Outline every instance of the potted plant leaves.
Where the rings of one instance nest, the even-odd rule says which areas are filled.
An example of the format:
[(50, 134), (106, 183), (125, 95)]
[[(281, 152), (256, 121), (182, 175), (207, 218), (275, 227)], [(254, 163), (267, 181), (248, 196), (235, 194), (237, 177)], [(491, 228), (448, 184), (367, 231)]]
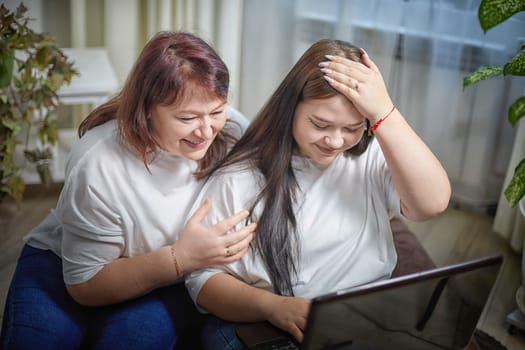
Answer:
[[(69, 84), (73, 76), (79, 74), (67, 57), (58, 47), (53, 36), (45, 33), (37, 33), (30, 28), (25, 6), (21, 4), (12, 12), (1, 3), (0, 8), (0, 200), (7, 196), (12, 197), (19, 206), (23, 197), (25, 182), (21, 174), (24, 164), (17, 163), (16, 152), (23, 155), (24, 163), (35, 164), (41, 182), (48, 183), (52, 180), (50, 168), (53, 155), (52, 148), (58, 140), (58, 132), (56, 124), (56, 109), (61, 104), (57, 91), (65, 84)], [(31, 138), (35, 138), (36, 134), (37, 141), (30, 145)]]
[[(504, 1), (498, 0), (482, 0), (478, 9), (478, 16), (480, 25), (484, 32), (505, 21), (514, 15), (519, 12), (525, 11), (525, 0)], [(522, 45), (515, 56), (503, 66), (484, 66), (464, 78), (463, 87), (466, 87), (474, 83), (490, 78), (503, 75), (525, 76), (525, 45)], [(504, 194), (508, 201), (511, 207), (515, 207), (525, 195), (525, 159), (522, 159), (516, 167), (512, 178), (510, 182), (504, 190)], [(525, 96), (520, 96), (510, 107), (508, 113), (508, 121), (514, 127), (525, 114)]]

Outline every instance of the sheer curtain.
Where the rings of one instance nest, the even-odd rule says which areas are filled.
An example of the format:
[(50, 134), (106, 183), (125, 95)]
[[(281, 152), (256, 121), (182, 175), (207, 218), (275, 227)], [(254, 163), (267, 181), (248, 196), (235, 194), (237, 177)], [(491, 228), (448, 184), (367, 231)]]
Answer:
[[(514, 251), (523, 253), (522, 272), (524, 276), (523, 281), (525, 286), (525, 253), (524, 249), (525, 243), (525, 197), (517, 208), (511, 208), (503, 194), (500, 195), (499, 203), (494, 222), (494, 230), (499, 233), (508, 240), (510, 245)], [(518, 127), (513, 150), (509, 164), (507, 174), (505, 178), (504, 187), (509, 183), (515, 168), (523, 158), (525, 160), (525, 120), (521, 120)], [(523, 94), (525, 95), (525, 90)]]
[(231, 104), (237, 107), (240, 85), (240, 64), (243, 0), (120, 0), (102, 1), (70, 0), (71, 14), (72, 47), (95, 46), (104, 46), (108, 51), (121, 85), (126, 78), (142, 47), (151, 36), (162, 30), (181, 30), (191, 32), (201, 37), (211, 44), (219, 53), (226, 63), (230, 71), (231, 89)]
[(520, 43), (517, 38), (525, 36), (525, 16), (516, 16), (485, 33), (480, 28), (477, 16), (479, 0), (458, 1), (448, 0), (429, 1), (420, 0), (296, 0), (259, 2), (255, 0), (244, 0), (244, 9), (241, 108), (250, 116), (254, 115), (302, 52), (314, 41), (327, 37), (347, 40), (366, 49), (382, 71), (394, 101), (413, 127), (443, 162), (453, 185), (452, 204), (463, 209), (492, 214), (498, 209), (493, 229), (508, 239), (514, 250), (522, 251), (524, 231), (523, 220), (516, 209), (510, 209), (501, 193), (519, 159), (523, 157), (525, 146), (523, 124), (517, 134), (507, 121), (507, 110), (511, 103), (525, 92), (525, 80), (517, 77), (500, 77), (487, 80), (463, 89), (462, 82), (464, 77), (482, 65), (502, 65), (517, 52)]
[(228, 66), (230, 74), (230, 103), (237, 108), (239, 104), (238, 99), (240, 95), (240, 63), (241, 45), (243, 0), (146, 0), (146, 10), (147, 16), (146, 26), (149, 37), (160, 30), (179, 30), (188, 31), (200, 36), (210, 43), (217, 51)]

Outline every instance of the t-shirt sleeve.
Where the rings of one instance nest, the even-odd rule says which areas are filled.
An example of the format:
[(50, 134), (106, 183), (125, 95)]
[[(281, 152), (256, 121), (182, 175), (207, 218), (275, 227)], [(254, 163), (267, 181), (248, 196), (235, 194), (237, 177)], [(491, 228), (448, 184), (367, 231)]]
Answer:
[(63, 228), (61, 249), (62, 255), (64, 280), (66, 284), (77, 284), (85, 282), (91, 278), (102, 269), (104, 265), (120, 257), (124, 249), (124, 237), (122, 231), (121, 219), (118, 212), (111, 205), (116, 202), (113, 196), (113, 191), (105, 180), (108, 175), (98, 171), (96, 166), (89, 165), (79, 162), (69, 173), (57, 205), (56, 215)]
[[(214, 176), (207, 181), (203, 188), (191, 212), (193, 213), (201, 205), (205, 198), (212, 199), (212, 208), (202, 223), (209, 226), (213, 225), (242, 210), (249, 209), (248, 204), (243, 202), (240, 188), (235, 188), (231, 185), (236, 181), (233, 179), (222, 178), (221, 176)], [(239, 279), (249, 283), (251, 278), (247, 273), (246, 263), (249, 259), (249, 252), (242, 259), (226, 265), (213, 267), (195, 271), (186, 276), (185, 283), (191, 297), (195, 302), (200, 291), (209, 278), (218, 273), (228, 273)], [(243, 221), (236, 226), (233, 230), (238, 230), (247, 223)], [(201, 312), (207, 312), (201, 308), (198, 307)], [(244, 193), (246, 198), (250, 195)]]

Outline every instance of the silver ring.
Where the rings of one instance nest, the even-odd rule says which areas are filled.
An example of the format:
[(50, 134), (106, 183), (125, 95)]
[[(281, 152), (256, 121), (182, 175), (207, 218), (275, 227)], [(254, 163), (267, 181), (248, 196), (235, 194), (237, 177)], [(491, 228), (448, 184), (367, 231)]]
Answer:
[(358, 90), (359, 88), (359, 83), (360, 82), (356, 81), (355, 86), (355, 90)]
[(226, 248), (226, 252), (225, 256), (228, 257), (230, 256), (230, 251), (228, 247)]

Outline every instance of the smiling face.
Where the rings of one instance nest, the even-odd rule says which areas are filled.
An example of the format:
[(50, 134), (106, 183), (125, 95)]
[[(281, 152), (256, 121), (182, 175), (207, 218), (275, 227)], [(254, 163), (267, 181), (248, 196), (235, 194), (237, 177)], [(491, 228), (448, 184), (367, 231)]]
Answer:
[(363, 116), (356, 110), (351, 102), (342, 95), (337, 95), (329, 98), (305, 100), (299, 103), (296, 109), (294, 117), (293, 134), (295, 140), (298, 146), (298, 151), (299, 155), (312, 160), (322, 165), (328, 165), (341, 153), (356, 145), (361, 139), (366, 124)]
[(209, 91), (201, 88), (195, 88), (188, 91), (181, 100), (171, 105), (158, 105), (152, 109), (151, 121), (156, 141), (161, 148), (169, 152), (188, 159), (195, 160), (201, 160), (204, 156), (217, 135), (225, 125), (226, 119), (226, 101), (220, 98), (214, 96), (210, 96)]

